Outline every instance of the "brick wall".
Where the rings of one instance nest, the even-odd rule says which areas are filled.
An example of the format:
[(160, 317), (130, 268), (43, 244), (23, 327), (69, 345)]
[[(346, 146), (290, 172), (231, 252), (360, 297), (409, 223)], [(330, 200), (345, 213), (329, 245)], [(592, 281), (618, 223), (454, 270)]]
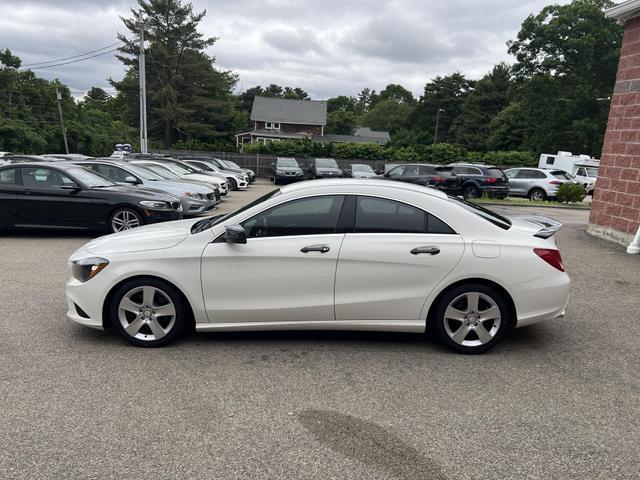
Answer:
[(620, 59), (604, 142), (598, 179), (596, 185), (590, 217), (589, 232), (599, 236), (607, 237), (622, 243), (629, 243), (640, 223), (640, 18), (635, 18), (626, 23)]

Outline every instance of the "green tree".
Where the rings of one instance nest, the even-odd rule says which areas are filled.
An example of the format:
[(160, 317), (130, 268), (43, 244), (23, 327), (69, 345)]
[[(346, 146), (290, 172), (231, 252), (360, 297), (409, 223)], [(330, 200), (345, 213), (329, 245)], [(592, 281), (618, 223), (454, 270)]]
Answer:
[(402, 86), (398, 84), (390, 84), (378, 94), (377, 101), (389, 100), (393, 100), (397, 103), (409, 105), (415, 105), (416, 101), (413, 95), (409, 90)]
[(476, 82), (474, 88), (465, 99), (461, 113), (454, 121), (451, 128), (451, 133), (456, 143), (468, 149), (483, 151), (489, 150), (488, 142), (491, 120), (509, 104), (508, 92), (511, 84), (511, 75), (509, 66), (504, 63), (494, 66), (492, 71)]
[(473, 81), (467, 79), (462, 73), (457, 72), (444, 77), (438, 76), (425, 85), (424, 92), (411, 116), (411, 122), (416, 130), (416, 140), (421, 143), (431, 143), (433, 139), (433, 134), (435, 130), (436, 118), (439, 109), (443, 110), (439, 116), (439, 128), (438, 137), (443, 143), (452, 140), (451, 127), (455, 119), (461, 114), (465, 101), (473, 86)]
[(216, 37), (206, 37), (197, 30), (207, 11), (194, 12), (191, 3), (184, 4), (181, 0), (138, 0), (139, 11), (132, 10), (133, 17), (122, 19), (127, 29), (133, 34), (131, 39), (119, 33), (118, 38), (124, 42), (118, 57), (128, 69), (122, 81), (111, 81), (119, 93), (131, 104), (136, 104), (135, 98), (137, 89), (138, 67), (137, 55), (139, 50), (137, 16), (140, 12), (145, 18), (145, 36), (149, 43), (146, 53), (148, 124), (151, 138), (161, 138), (165, 146), (169, 146), (178, 138), (187, 137), (205, 141), (214, 141), (221, 138), (231, 139), (238, 122), (232, 91), (237, 81), (237, 76), (231, 72), (217, 70), (214, 66), (215, 59), (206, 54), (205, 50), (216, 42)]
[(513, 68), (518, 86), (515, 92), (523, 117), (527, 122), (525, 130), (524, 147), (535, 152), (564, 150), (599, 155), (608, 114), (608, 105), (597, 101), (598, 97), (611, 97), (615, 79), (623, 28), (604, 16), (603, 9), (613, 4), (607, 0), (573, 0), (569, 5), (549, 5), (536, 15), (530, 15), (523, 23), (517, 39), (508, 43), (509, 51), (518, 60)]
[(358, 117), (354, 112), (343, 109), (330, 112), (327, 115), (326, 133), (349, 135), (353, 134), (357, 126)]
[(388, 131), (392, 135), (400, 129), (404, 128), (407, 124), (408, 118), (412, 111), (411, 107), (404, 103), (399, 103), (395, 100), (391, 99), (379, 100), (371, 109), (360, 118), (359, 122), (361, 126), (369, 127), (374, 130)]

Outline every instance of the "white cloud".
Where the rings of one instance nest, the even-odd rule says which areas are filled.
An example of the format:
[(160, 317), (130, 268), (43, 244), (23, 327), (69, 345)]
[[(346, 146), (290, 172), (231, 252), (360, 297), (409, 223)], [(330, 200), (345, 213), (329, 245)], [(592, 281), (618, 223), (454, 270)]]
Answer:
[[(506, 42), (515, 37), (523, 20), (531, 13), (537, 13), (548, 0), (482, 0), (326, 0), (322, 2), (309, 2), (301, 0), (221, 0), (215, 1), (193, 0), (195, 10), (209, 9), (200, 27), (205, 34), (220, 38), (208, 53), (216, 57), (218, 67), (238, 71), (242, 88), (273, 83), (304, 88), (315, 98), (326, 98), (341, 94), (353, 95), (365, 87), (381, 89), (389, 83), (401, 83), (419, 96), (426, 82), (435, 76), (460, 71), (476, 79), (498, 62), (511, 60), (506, 51)], [(121, 0), (85, 0), (52, 2), (44, 0), (5, 0), (0, 21), (0, 48), (9, 48), (27, 64), (70, 56), (115, 43), (117, 32), (126, 30), (119, 17), (129, 15), (136, 2)], [(124, 68), (110, 53), (92, 60), (36, 72), (47, 78), (58, 78), (78, 94), (93, 86), (108, 87), (107, 77), (122, 78)]]

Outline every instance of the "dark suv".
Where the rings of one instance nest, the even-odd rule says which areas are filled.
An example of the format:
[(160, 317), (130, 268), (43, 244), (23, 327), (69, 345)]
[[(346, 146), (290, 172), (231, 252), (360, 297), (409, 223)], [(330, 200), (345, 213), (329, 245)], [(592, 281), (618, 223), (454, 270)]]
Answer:
[(438, 165), (420, 164), (402, 164), (391, 169), (383, 175), (384, 178), (433, 187), (452, 195), (460, 195), (460, 179), (452, 171), (451, 167)]
[(449, 165), (455, 174), (460, 178), (462, 194), (465, 199), (471, 199), (480, 197), (484, 194), (496, 198), (504, 198), (508, 196), (509, 192), (509, 183), (508, 179), (500, 168), (493, 166), (480, 164), (462, 163), (454, 163)]
[(344, 172), (339, 167), (336, 161), (332, 158), (315, 158), (311, 163), (309, 167), (309, 176), (311, 179), (330, 178), (341, 178), (344, 176)]
[(295, 158), (289, 157), (277, 157), (276, 162), (272, 163), (271, 168), (271, 179), (275, 184), (299, 181), (304, 180), (304, 174)]

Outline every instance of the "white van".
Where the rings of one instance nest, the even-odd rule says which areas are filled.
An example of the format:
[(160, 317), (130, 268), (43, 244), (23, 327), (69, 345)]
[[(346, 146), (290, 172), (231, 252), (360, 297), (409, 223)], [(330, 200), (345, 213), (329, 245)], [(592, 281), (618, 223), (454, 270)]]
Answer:
[(538, 168), (549, 169), (558, 169), (563, 170), (572, 176), (578, 182), (582, 185), (589, 194), (593, 192), (598, 174), (598, 168), (600, 164), (600, 160), (591, 158), (589, 155), (574, 155), (570, 152), (560, 151), (556, 154), (541, 154), (540, 156)]

